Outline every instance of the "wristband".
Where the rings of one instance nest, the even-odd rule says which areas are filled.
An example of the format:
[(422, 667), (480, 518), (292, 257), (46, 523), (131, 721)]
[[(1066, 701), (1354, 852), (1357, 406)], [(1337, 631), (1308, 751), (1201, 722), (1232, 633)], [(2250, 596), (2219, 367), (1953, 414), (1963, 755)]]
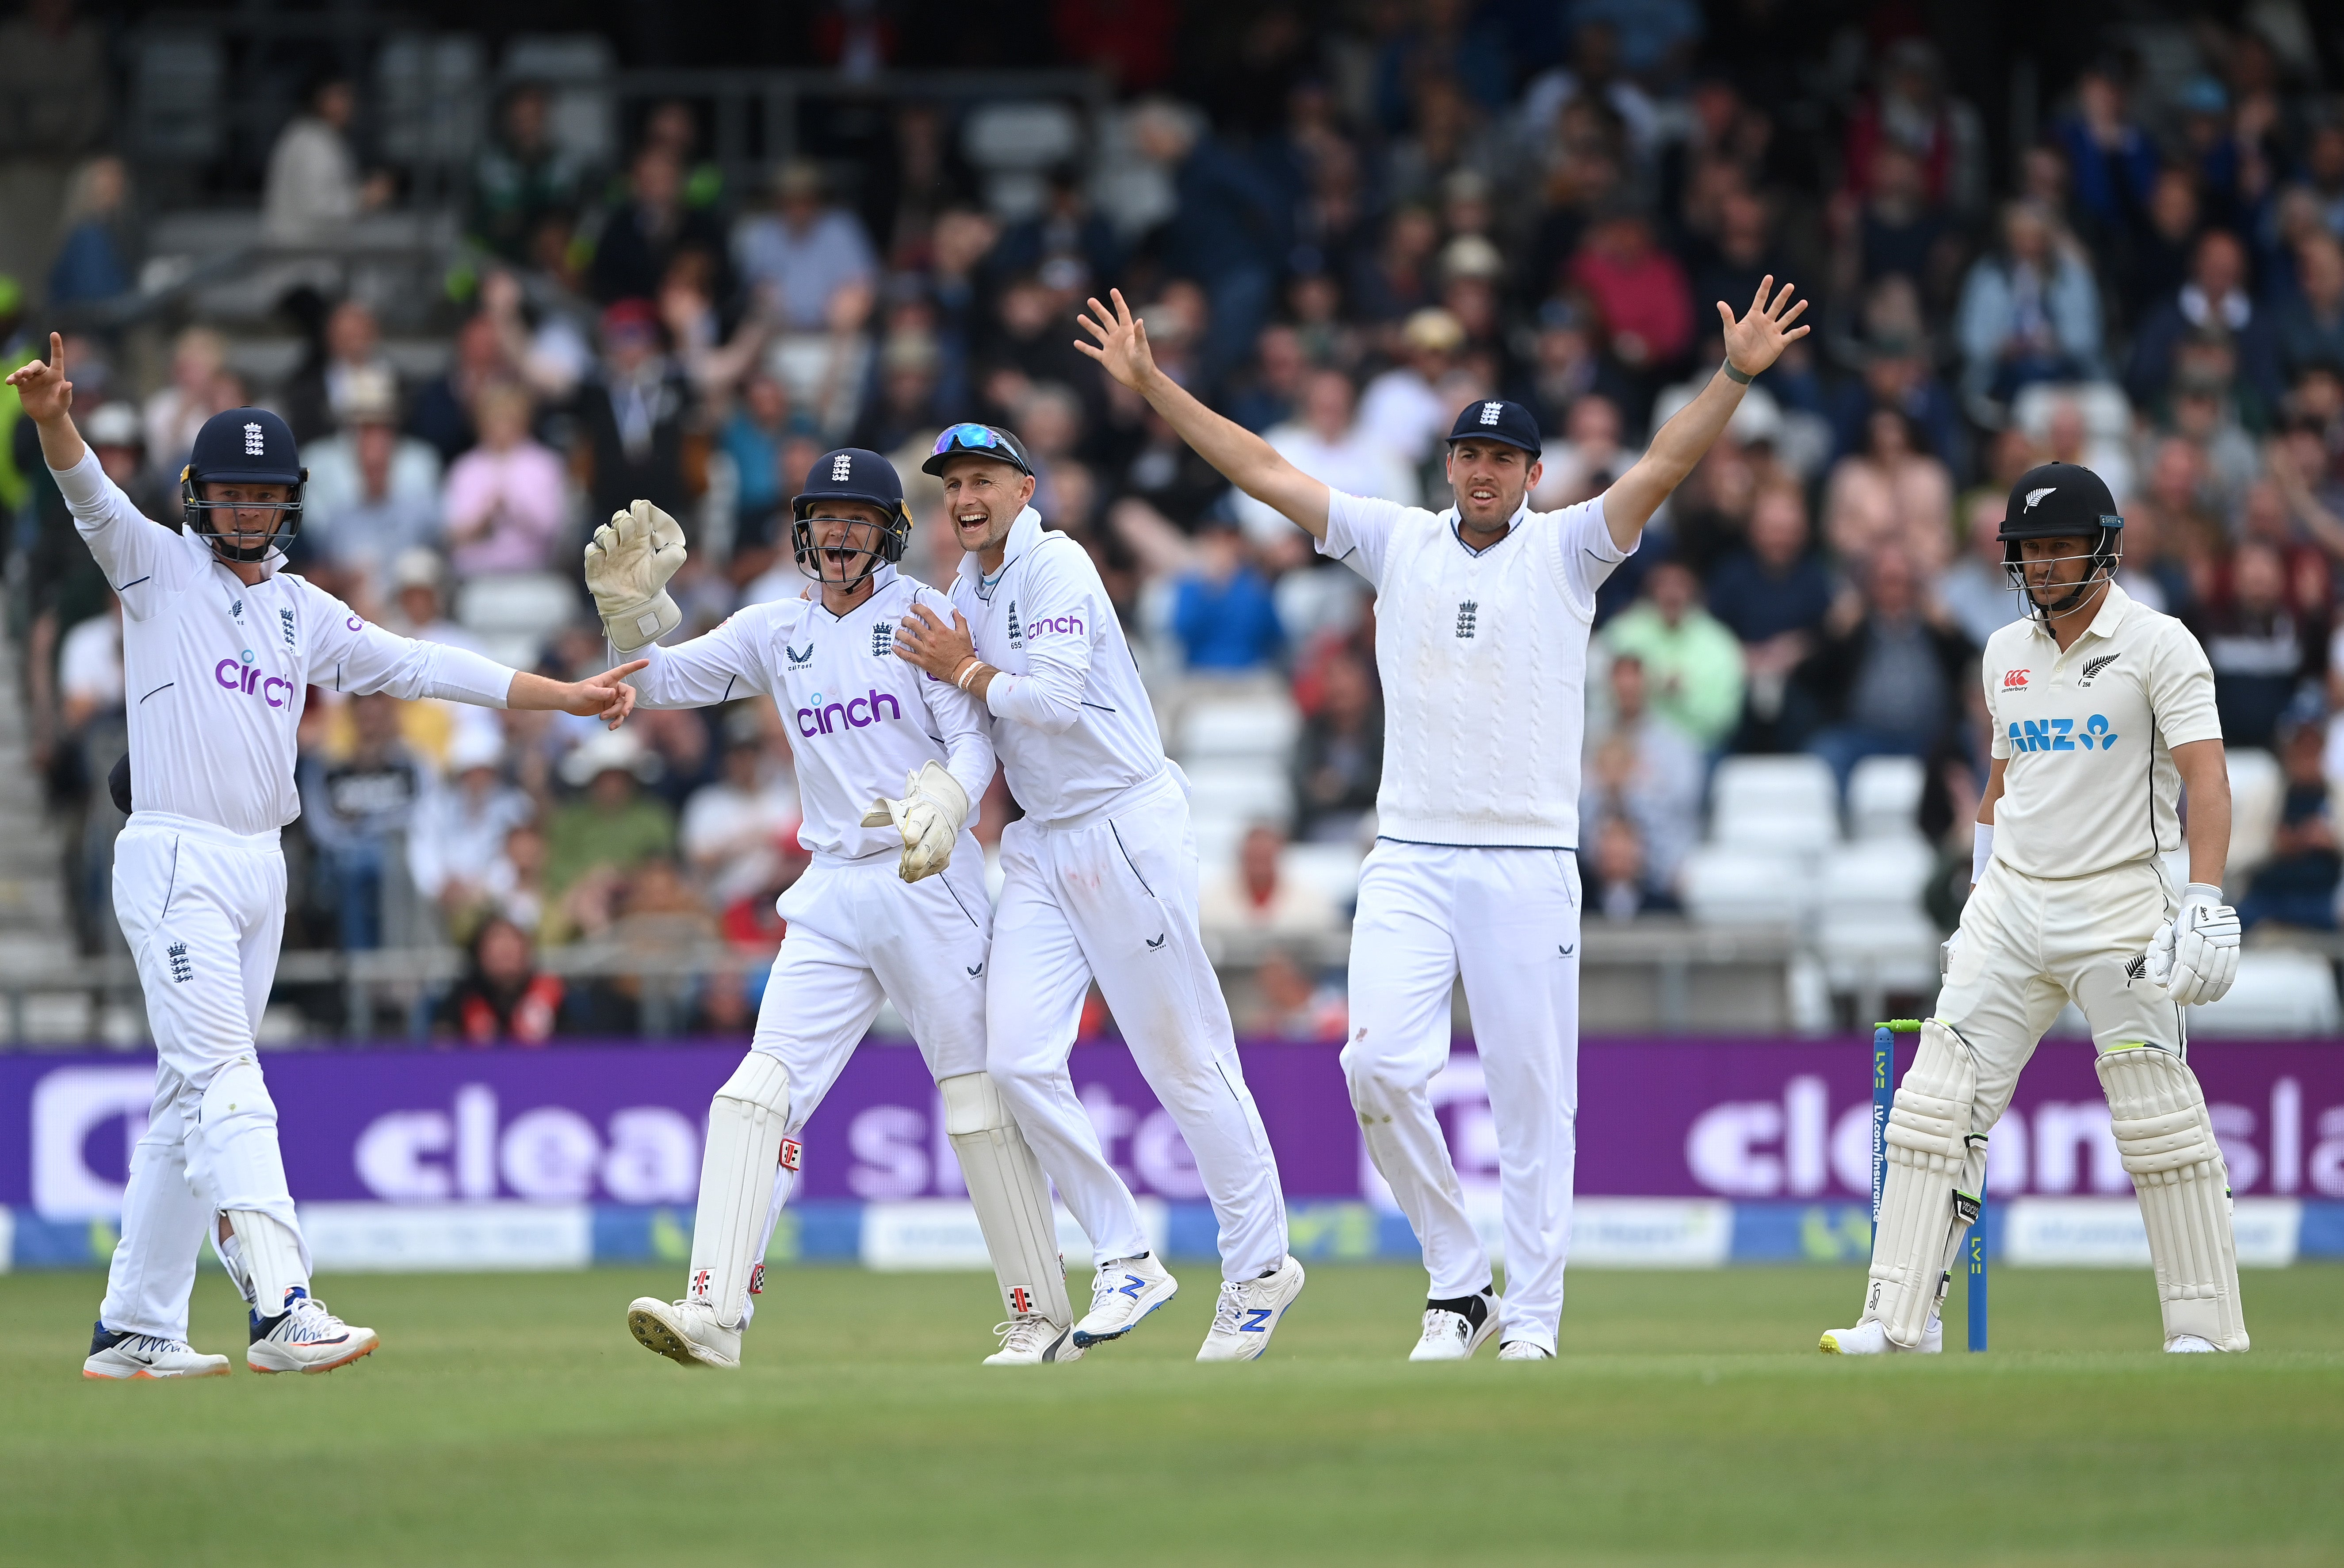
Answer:
[(1728, 358), (1723, 363), (1722, 367), (1725, 375), (1732, 380), (1739, 384), (1747, 386), (1754, 380), (1754, 375), (1741, 372)]
[(1991, 859), (1995, 828), (1992, 824), (1974, 824), (1973, 868), (1973, 885), (1981, 880)]
[(968, 691), (975, 675), (985, 667), (980, 660), (972, 656), (955, 678), (955, 685), (965, 693)]

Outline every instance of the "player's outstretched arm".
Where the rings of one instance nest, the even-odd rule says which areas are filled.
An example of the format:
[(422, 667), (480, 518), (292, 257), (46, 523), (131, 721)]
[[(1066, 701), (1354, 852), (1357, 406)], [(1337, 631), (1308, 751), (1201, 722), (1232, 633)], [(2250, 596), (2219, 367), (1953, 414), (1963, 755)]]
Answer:
[(635, 707), (636, 691), (625, 683), (627, 677), (646, 667), (648, 661), (637, 660), (612, 668), (581, 682), (561, 683), (525, 671), (515, 673), (506, 701), (509, 709), (527, 711), (559, 711), (578, 716), (601, 718), (609, 728), (617, 729)]
[(1119, 290), (1111, 290), (1112, 311), (1095, 297), (1088, 301), (1090, 314), (1078, 317), (1078, 324), (1096, 342), (1076, 341), (1075, 347), (1102, 365), (1116, 380), (1145, 398), (1183, 440), (1241, 491), (1290, 519), (1318, 540), (1327, 537), (1329, 487), (1297, 469), (1259, 437), (1207, 408), (1160, 369), (1154, 361), (1143, 321), (1133, 314)]
[(70, 415), (73, 384), (66, 378), (62, 334), (51, 332), (49, 361), (34, 359), (6, 377), (6, 383), (17, 389), (25, 413), (35, 424), (45, 460), (50, 468), (60, 472), (77, 467), (87, 450)]
[[(1656, 432), (1645, 455), (1606, 491), (1603, 500), (1604, 518), (1615, 543), (1622, 550), (1632, 549), (1646, 521), (1707, 452), (1739, 406), (1749, 380), (1771, 366), (1792, 341), (1808, 333), (1810, 327), (1790, 325), (1806, 309), (1807, 300), (1791, 301), (1794, 288), (1786, 282), (1776, 294), (1771, 274), (1763, 280), (1748, 312), (1737, 321), (1725, 301), (1715, 304), (1723, 323), (1726, 360), (1701, 392)], [(1740, 380), (1727, 373), (1727, 367), (1740, 373)]]

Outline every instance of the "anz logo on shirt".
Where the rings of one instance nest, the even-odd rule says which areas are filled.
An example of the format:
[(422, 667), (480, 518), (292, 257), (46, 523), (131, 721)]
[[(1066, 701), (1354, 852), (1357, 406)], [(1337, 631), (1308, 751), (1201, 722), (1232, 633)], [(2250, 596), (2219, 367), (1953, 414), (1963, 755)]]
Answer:
[(2013, 755), (2024, 752), (2112, 751), (2119, 738), (2105, 716), (2095, 713), (2078, 725), (2074, 720), (2064, 718), (2012, 722), (2007, 727), (2007, 741)]

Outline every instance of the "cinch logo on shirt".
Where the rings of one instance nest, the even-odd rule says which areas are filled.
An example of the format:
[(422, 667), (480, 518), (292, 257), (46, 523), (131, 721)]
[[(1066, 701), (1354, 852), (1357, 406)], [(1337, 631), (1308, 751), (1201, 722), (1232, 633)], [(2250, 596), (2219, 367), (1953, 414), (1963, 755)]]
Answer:
[[(822, 693), (813, 695), (813, 706), (796, 709), (798, 733), (809, 738), (847, 727), (863, 728), (881, 721), (880, 706), (884, 703), (889, 711), (885, 716), (898, 721), (903, 717), (900, 703), (893, 694), (873, 688), (866, 696), (857, 696), (844, 703), (834, 703), (824, 704)], [(833, 714), (839, 716), (834, 724)]]
[(285, 708), (294, 687), (293, 683), (275, 675), (263, 676), (258, 667), (232, 658), (222, 658), (215, 666), (215, 682), (223, 689), (258, 696), (271, 708)]
[(2026, 689), (2030, 670), (2023, 668), (2007, 670), (2003, 679), (2003, 689), (2007, 691)]
[(2086, 750), (2111, 751), (2119, 738), (2104, 714), (2091, 714), (2078, 730), (2074, 720), (2065, 718), (2016, 722), (2007, 726), (2007, 740), (2012, 753)]
[(1036, 638), (1045, 633), (1055, 633), (1066, 635), (1082, 635), (1085, 631), (1084, 622), (1077, 616), (1070, 614), (1053, 618), (1044, 618), (1030, 620), (1025, 623), (1025, 634), (1027, 639)]

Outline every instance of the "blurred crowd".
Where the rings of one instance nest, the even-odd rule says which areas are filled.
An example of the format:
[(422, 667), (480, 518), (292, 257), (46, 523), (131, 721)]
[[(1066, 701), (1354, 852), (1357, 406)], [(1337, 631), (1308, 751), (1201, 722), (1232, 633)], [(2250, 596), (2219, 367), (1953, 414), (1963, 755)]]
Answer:
[[(2127, 592), (2187, 621), (2208, 647), (2228, 743), (2277, 754), (2288, 784), (2276, 855), (2238, 897), (2248, 918), (2333, 926), (2339, 865), (2329, 786), (2344, 770), (2329, 643), (2344, 535), (2344, 93), (2284, 27), (2199, 24), (2187, 72), (2117, 51), (2054, 83), (2038, 139), (2000, 159), (1931, 43), (1887, 26), (1843, 35), (1836, 75), (1793, 68), (1814, 41), (1773, 8), (1579, 0), (1530, 44), (1494, 4), (1393, 0), (1326, 28), (1269, 6), (1206, 102), (1132, 92), (1099, 128), (1163, 194), (1144, 225), (1070, 161), (1005, 213), (967, 160), (955, 108), (906, 101), (860, 159), (786, 163), (753, 189), (727, 187), (692, 104), (652, 106), (616, 168), (584, 167), (552, 136), (545, 89), (510, 87), (469, 179), (439, 369), (403, 375), (366, 302), (290, 292), (308, 351), (278, 384), (239, 380), (229, 340), (201, 322), (179, 331), (156, 385), (136, 385), (102, 333), (75, 340), (77, 411), (103, 462), (151, 514), (169, 518), (191, 433), (211, 411), (258, 400), (291, 420), (312, 473), (295, 564), (370, 619), (571, 675), (604, 657), (575, 579), (585, 529), (640, 496), (686, 520), (692, 558), (673, 587), (694, 627), (801, 587), (786, 541), (786, 501), (821, 450), (852, 443), (894, 457), (919, 520), (904, 570), (943, 582), (957, 556), (919, 461), (942, 424), (973, 417), (1015, 428), (1036, 460), (1038, 511), (1094, 553), (1173, 732), (1199, 694), (1271, 693), (1299, 714), (1281, 799), (1207, 868), (1207, 924), (1258, 939), (1248, 1029), (1339, 1037), (1342, 1004), (1315, 955), (1347, 911), (1282, 870), (1289, 844), (1365, 845), (1384, 726), (1369, 594), (1288, 521), (1241, 497), (1071, 346), (1084, 299), (1120, 287), (1170, 373), (1334, 487), (1442, 507), (1441, 438), (1460, 406), (1494, 394), (1531, 406), (1547, 432), (1539, 507), (1595, 497), (1718, 364), (1715, 300), (1743, 310), (1769, 273), (1813, 298), (1815, 332), (1766, 375), (1601, 600), (1581, 849), (1592, 906), (1614, 919), (1672, 911), (1715, 759), (1740, 751), (1924, 760), (1926, 827), (1965, 845), (1986, 756), (1976, 651), (2018, 612), (1993, 534), (2016, 476), (2053, 457), (2093, 466), (2121, 501)], [(649, 980), (560, 981), (536, 955), (581, 939), (741, 956), (683, 999), (698, 1027), (744, 1027), (779, 930), (772, 900), (801, 867), (787, 734), (768, 702), (639, 717), (616, 735), (579, 722), (313, 695), (305, 735), (296, 945), (467, 945), (469, 977), (436, 1007), (441, 1034), (477, 1041), (629, 1028)], [(76, 884), (85, 944), (106, 942), (104, 770), (123, 745), (117, 615), (7, 399), (0, 497), (19, 516), (14, 555), (37, 755), (76, 826)], [(262, 211), (272, 236), (302, 241), (397, 197), (352, 141), (353, 85), (324, 79), (271, 155)], [(118, 160), (84, 164), (47, 284), (49, 304), (119, 293), (136, 270)], [(10, 355), (45, 328), (15, 285), (0, 285)], [(983, 815), (988, 844), (1016, 809), (997, 784)]]

